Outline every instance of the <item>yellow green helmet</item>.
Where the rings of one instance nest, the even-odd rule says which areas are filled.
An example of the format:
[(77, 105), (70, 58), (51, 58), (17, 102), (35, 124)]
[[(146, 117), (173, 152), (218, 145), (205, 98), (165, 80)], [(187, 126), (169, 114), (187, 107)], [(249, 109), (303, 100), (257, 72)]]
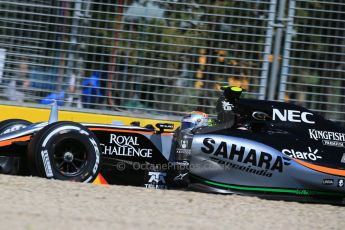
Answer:
[(224, 93), (223, 93), (226, 99), (230, 100), (233, 99), (239, 99), (243, 91), (244, 90), (240, 87), (236, 86), (222, 86), (221, 89), (222, 89)]

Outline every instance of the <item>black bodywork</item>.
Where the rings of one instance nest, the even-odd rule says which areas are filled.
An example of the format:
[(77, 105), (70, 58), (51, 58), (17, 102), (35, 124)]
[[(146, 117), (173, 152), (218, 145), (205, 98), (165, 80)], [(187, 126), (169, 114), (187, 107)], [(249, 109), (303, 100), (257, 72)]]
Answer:
[[(314, 112), (300, 106), (288, 103), (245, 99), (240, 99), (233, 109), (235, 114), (233, 122), (225, 123), (213, 122), (211, 126), (201, 126), (188, 129), (177, 128), (174, 132), (170, 124), (156, 124), (160, 128), (146, 127), (140, 127), (138, 122), (133, 126), (129, 126), (90, 124), (82, 124), (86, 131), (92, 133), (97, 139), (97, 145), (101, 154), (101, 164), (96, 181), (103, 183), (141, 186), (160, 189), (173, 188), (192, 188), (207, 192), (251, 194), (273, 197), (292, 197), (298, 200), (305, 200), (317, 198), (321, 200), (336, 200), (343, 204), (345, 193), (344, 183), (345, 177), (345, 129), (338, 124), (325, 119)], [(25, 173), (30, 174), (30, 169), (26, 168), (27, 152), (27, 147), (35, 136), (48, 126), (52, 129), (52, 124), (39, 123), (31, 125), (10, 134), (0, 135), (0, 155), (9, 158), (19, 158)], [(11, 174), (19, 174), (23, 171), (12, 171)], [(66, 124), (55, 125), (60, 128)], [(44, 173), (40, 175), (46, 177)]]

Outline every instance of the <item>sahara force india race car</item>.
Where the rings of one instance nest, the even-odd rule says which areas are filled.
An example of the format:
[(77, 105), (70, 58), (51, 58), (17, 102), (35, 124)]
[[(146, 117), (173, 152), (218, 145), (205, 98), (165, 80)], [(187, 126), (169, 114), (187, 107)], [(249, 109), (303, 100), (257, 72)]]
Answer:
[(156, 124), (156, 129), (152, 126), (140, 127), (136, 124), (131, 126), (98, 124), (82, 124), (66, 121), (57, 121), (57, 105), (52, 106), (49, 122), (32, 124), (28, 121), (16, 119), (6, 120), (0, 123), (0, 173), (22, 175), (31, 175), (54, 179), (107, 184), (133, 185), (156, 188), (187, 188), (206, 192), (228, 194), (232, 193), (253, 195), (275, 199), (292, 199), (300, 201), (308, 201), (345, 203), (345, 130), (335, 123), (325, 119), (315, 113), (300, 106), (286, 103), (248, 99), (239, 99), (235, 105), (225, 99), (222, 103), (224, 109), (234, 111), (240, 124), (229, 122), (212, 124), (204, 113), (192, 113), (183, 118), (180, 127), (173, 131), (173, 125), (168, 123)]

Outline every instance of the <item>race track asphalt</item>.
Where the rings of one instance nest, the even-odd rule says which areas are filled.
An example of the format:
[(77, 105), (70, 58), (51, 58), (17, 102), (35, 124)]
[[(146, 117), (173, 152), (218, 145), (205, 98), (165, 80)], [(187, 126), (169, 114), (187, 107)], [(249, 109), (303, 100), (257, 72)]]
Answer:
[(0, 175), (0, 195), (1, 199), (0, 220), (0, 229), (24, 229), (31, 230), (42, 229), (79, 230), (94, 229), (98, 230), (107, 229), (232, 229), (345, 229), (345, 207), (339, 206), (316, 204), (306, 204), (294, 202), (272, 201), (251, 197), (232, 195), (217, 195), (183, 191), (164, 191), (125, 186), (107, 186), (57, 181), (31, 177), (21, 177)]

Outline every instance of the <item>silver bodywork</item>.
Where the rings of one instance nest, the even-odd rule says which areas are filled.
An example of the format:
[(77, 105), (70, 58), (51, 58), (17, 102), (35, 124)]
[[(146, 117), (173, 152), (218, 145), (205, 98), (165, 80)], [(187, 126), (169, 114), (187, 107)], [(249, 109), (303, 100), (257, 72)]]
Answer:
[[(342, 183), (345, 178), (340, 176), (336, 176), (319, 172), (306, 167), (300, 164), (294, 159), (285, 155), (279, 151), (264, 144), (247, 139), (221, 135), (195, 135), (193, 141), (190, 174), (203, 179), (204, 185), (208, 183), (211, 187), (226, 188), (230, 189), (237, 186), (256, 187), (259, 192), (260, 188), (285, 189), (296, 190), (295, 194), (311, 191), (323, 191), (324, 190), (343, 193), (345, 194), (345, 189)], [(271, 159), (260, 163), (263, 152), (265, 156), (271, 155)], [(238, 154), (234, 154), (242, 148), (244, 149), (242, 157)], [(226, 148), (224, 144), (221, 146), (221, 143), (226, 143)], [(232, 151), (233, 147), (237, 151)], [(221, 151), (217, 152), (218, 147)]]

